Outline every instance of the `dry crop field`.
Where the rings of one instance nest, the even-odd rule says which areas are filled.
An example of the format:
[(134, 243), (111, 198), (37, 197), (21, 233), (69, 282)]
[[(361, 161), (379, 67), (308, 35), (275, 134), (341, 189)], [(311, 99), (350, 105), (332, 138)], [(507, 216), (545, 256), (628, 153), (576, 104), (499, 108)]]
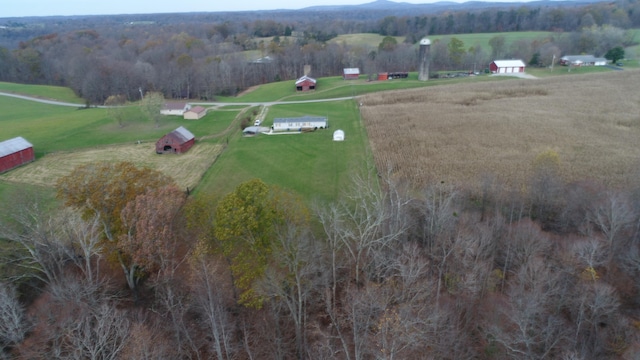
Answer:
[(103, 147), (71, 152), (60, 152), (47, 155), (30, 164), (20, 167), (0, 176), (0, 178), (11, 182), (22, 183), (44, 186), (53, 186), (59, 178), (68, 174), (78, 165), (99, 161), (130, 161), (138, 166), (153, 168), (173, 178), (182, 189), (188, 188), (192, 189), (197, 185), (205, 171), (213, 164), (223, 149), (222, 145), (206, 143), (197, 143), (187, 152), (183, 154), (173, 154), (159, 155), (155, 153), (155, 143), (141, 143)]
[(553, 150), (559, 155), (562, 175), (567, 181), (590, 179), (609, 186), (628, 186), (630, 181), (637, 181), (640, 157), (640, 70), (625, 70), (579, 76), (563, 76), (541, 79), (516, 79), (507, 81), (439, 86), (367, 95), (361, 98), (361, 111), (378, 169), (390, 171), (396, 176), (410, 181), (418, 187), (442, 181), (452, 184), (476, 187), (482, 177), (490, 175), (511, 186), (523, 186), (531, 174), (533, 160), (542, 152)]

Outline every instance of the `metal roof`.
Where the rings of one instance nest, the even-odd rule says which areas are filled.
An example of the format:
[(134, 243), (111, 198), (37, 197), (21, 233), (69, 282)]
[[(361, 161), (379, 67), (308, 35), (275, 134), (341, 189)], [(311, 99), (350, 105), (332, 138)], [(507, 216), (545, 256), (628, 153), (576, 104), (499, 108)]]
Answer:
[(308, 122), (326, 122), (328, 118), (324, 117), (302, 116), (304, 117), (288, 118), (275, 118), (273, 121), (274, 124), (279, 123), (287, 123)]
[(307, 80), (308, 80), (315, 84), (316, 83), (316, 79), (310, 77), (306, 75), (303, 76), (297, 80), (295, 84), (297, 85)]
[(172, 134), (174, 134), (178, 136), (183, 142), (187, 142), (195, 137), (192, 133), (185, 128), (181, 126), (180, 127), (173, 131)]
[(12, 139), (0, 142), (0, 158), (23, 150), (33, 147), (34, 146), (22, 137), (17, 137)]
[(595, 56), (591, 55), (566, 55), (561, 58), (561, 60), (570, 61), (570, 62), (579, 61), (590, 63), (593, 62), (602, 62), (602, 61), (606, 62), (608, 60), (604, 58), (596, 58)]
[(359, 68), (344, 68), (343, 70), (345, 75), (351, 75), (360, 74), (360, 72)]
[(499, 67), (525, 67), (524, 61), (520, 60), (495, 60), (494, 63)]
[(188, 110), (188, 112), (200, 113), (206, 110), (204, 107), (200, 106), (195, 106)]

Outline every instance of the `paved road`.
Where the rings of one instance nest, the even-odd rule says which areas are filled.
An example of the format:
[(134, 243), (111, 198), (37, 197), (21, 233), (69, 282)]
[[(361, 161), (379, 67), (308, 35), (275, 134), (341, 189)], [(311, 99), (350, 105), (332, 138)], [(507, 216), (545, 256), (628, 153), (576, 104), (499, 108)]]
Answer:
[[(271, 106), (277, 104), (297, 104), (312, 103), (327, 102), (347, 100), (353, 99), (355, 97), (343, 97), (339, 98), (326, 99), (312, 100), (288, 101), (257, 102), (188, 102), (193, 105), (216, 106), (240, 105), (253, 106)], [(10, 93), (0, 92), (0, 96), (4, 96), (16, 98), (48, 104), (71, 107), (82, 107), (87, 106), (84, 104), (70, 103), (27, 96), (14, 94)], [(105, 106), (93, 106), (91, 107), (106, 108)]]
[(0, 92), (0, 96), (4, 96), (16, 98), (48, 104), (55, 105), (71, 107), (77, 107), (75, 108), (87, 106), (85, 104), (70, 103), (64, 102), (44, 99), (33, 97), (14, 94), (10, 93)]

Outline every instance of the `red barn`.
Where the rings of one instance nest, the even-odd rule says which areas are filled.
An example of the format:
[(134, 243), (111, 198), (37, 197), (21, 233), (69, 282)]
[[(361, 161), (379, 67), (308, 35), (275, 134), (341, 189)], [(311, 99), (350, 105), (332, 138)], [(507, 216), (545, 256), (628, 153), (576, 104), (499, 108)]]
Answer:
[(35, 160), (33, 145), (21, 137), (18, 137), (1, 142), (0, 143), (0, 173), (4, 172), (24, 164)]
[(297, 91), (304, 91), (315, 90), (316, 86), (316, 80), (306, 75), (304, 75), (296, 81), (295, 85)]
[(521, 60), (494, 60), (490, 65), (490, 69), (491, 73), (525, 73), (525, 63)]
[(346, 80), (355, 80), (359, 79), (360, 72), (359, 68), (344, 68), (343, 71), (343, 79)]
[(183, 153), (187, 151), (194, 145), (195, 141), (195, 136), (182, 126), (171, 132), (167, 134), (157, 141), (156, 146), (156, 154), (177, 153)]

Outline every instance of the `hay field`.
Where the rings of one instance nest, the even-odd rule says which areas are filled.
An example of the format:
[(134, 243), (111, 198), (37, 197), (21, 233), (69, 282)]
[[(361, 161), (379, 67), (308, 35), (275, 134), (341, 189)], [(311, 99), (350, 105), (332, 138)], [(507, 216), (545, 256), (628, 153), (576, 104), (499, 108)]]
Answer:
[(142, 143), (138, 144), (117, 145), (70, 152), (61, 152), (49, 154), (29, 164), (0, 175), (0, 179), (12, 182), (29, 184), (49, 187), (54, 186), (59, 178), (68, 174), (78, 165), (99, 161), (130, 161), (141, 167), (148, 167), (162, 172), (173, 178), (182, 189), (188, 188), (192, 189), (198, 184), (202, 176), (215, 161), (223, 149), (222, 145), (206, 143), (197, 143), (185, 154), (173, 154), (159, 155), (155, 153), (155, 143)]
[(540, 79), (516, 79), (508, 81), (451, 85), (373, 94), (362, 97), (361, 112), (378, 168), (383, 172), (390, 168), (394, 175), (420, 186), (442, 181), (449, 183), (475, 187), (483, 176), (490, 174), (502, 182), (515, 186), (523, 186), (531, 174), (533, 161), (538, 154), (550, 150), (556, 151), (560, 157), (562, 176), (568, 181), (590, 179), (609, 186), (628, 186), (632, 180), (637, 183), (640, 156), (640, 70), (625, 70), (574, 77), (560, 77)]

